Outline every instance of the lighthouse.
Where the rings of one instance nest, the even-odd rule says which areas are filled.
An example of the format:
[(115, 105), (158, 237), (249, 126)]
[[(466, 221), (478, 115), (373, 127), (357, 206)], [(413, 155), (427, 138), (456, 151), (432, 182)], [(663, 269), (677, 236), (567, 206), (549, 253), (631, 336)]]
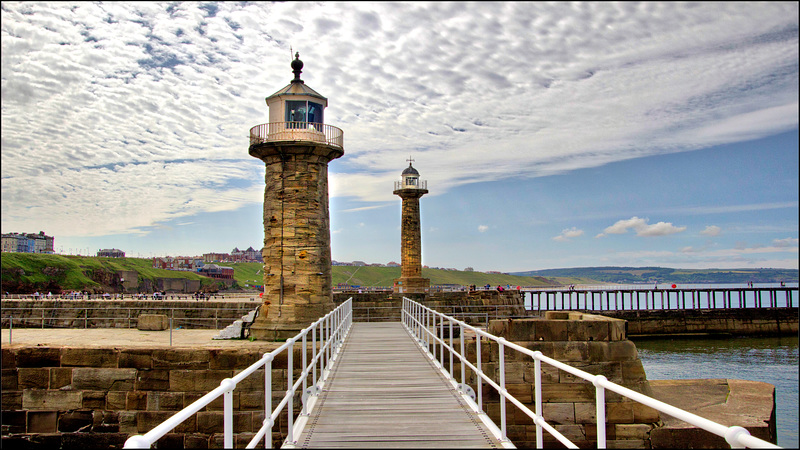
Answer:
[(329, 101), (310, 87), (300, 78), (304, 64), (296, 53), (291, 65), (294, 77), (288, 85), (266, 98), (270, 122), (253, 127), (250, 132), (249, 154), (265, 162), (265, 184), (263, 213), (264, 243), (262, 254), (264, 265), (264, 287), (259, 315), (250, 329), (250, 335), (257, 340), (274, 340), (292, 337), (313, 322), (333, 309), (328, 188), (328, 163), (344, 154), (342, 129), (324, 123), (324, 111)]
[(422, 278), (420, 215), (420, 205), (419, 198), (428, 193), (426, 181), (420, 179), (420, 174), (412, 165), (413, 160), (409, 159), (409, 166), (401, 173), (401, 180), (395, 182), (393, 194), (402, 198), (401, 238), (401, 277), (395, 280), (393, 284), (393, 292), (402, 294), (407, 293), (429, 293), (430, 279)]

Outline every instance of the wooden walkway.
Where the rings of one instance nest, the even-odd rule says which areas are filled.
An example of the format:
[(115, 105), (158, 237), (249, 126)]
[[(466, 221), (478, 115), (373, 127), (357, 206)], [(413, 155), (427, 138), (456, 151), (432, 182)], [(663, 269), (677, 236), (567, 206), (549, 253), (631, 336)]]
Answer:
[(399, 322), (383, 323), (354, 323), (338, 360), (303, 430), (297, 438), (297, 447), (308, 448), (498, 448), (502, 447), (460, 395), (436, 368)]

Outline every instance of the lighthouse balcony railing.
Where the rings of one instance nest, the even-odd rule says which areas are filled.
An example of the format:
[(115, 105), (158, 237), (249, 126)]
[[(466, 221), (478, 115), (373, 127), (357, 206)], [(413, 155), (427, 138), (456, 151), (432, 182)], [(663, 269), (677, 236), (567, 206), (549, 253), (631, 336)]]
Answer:
[(269, 142), (290, 141), (308, 141), (317, 142), (336, 147), (343, 148), (343, 131), (339, 128), (327, 124), (312, 122), (298, 122), (287, 121), (283, 122), (275, 122), (267, 123), (255, 126), (250, 130), (250, 146)]
[(416, 184), (408, 184), (403, 181), (394, 181), (394, 190), (407, 189), (418, 189), (423, 190), (427, 189), (427, 180), (417, 180)]

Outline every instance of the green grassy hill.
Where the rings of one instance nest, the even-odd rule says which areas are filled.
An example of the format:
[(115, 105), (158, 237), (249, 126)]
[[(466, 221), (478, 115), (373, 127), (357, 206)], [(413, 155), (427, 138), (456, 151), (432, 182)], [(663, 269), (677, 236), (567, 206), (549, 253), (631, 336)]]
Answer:
[[(109, 288), (114, 275), (119, 271), (136, 271), (140, 281), (147, 279), (153, 281), (158, 278), (182, 278), (200, 280), (202, 286), (216, 285), (215, 280), (185, 271), (174, 271), (152, 268), (152, 260), (141, 258), (116, 258), (37, 254), (3, 252), (1, 257), (2, 263), (2, 291), (13, 293), (31, 293), (35, 291), (61, 291), (82, 290), (115, 292)], [(423, 276), (431, 279), (431, 285), (502, 285), (523, 286), (552, 285), (558, 283), (546, 278), (431, 269), (423, 269)], [(345, 284), (368, 287), (391, 287), (394, 279), (400, 276), (400, 267), (342, 266), (333, 266), (332, 271), (333, 285)], [(247, 289), (263, 284), (263, 265), (259, 263), (222, 263), (234, 268), (235, 287)]]
[(185, 278), (201, 281), (201, 286), (215, 285), (216, 281), (191, 272), (157, 269), (152, 267), (152, 260), (141, 258), (117, 258), (38, 254), (3, 252), (0, 258), (2, 265), (2, 291), (14, 293), (27, 293), (35, 291), (57, 291), (85, 290), (94, 291), (107, 289), (109, 282), (118, 271), (137, 271), (139, 280), (162, 278)]
[[(423, 268), (422, 276), (430, 279), (431, 285), (458, 285), (467, 286), (473, 284), (479, 287), (488, 284), (495, 286), (500, 285), (527, 286), (553, 285), (557, 283), (542, 277), (515, 276), (504, 274), (491, 274), (480, 272), (455, 271)], [(369, 287), (391, 287), (394, 279), (399, 278), (401, 273), (400, 267), (345, 266), (332, 266), (334, 286), (341, 284)]]
[[(423, 277), (430, 278), (432, 286), (440, 285), (543, 286), (553, 285), (650, 282), (701, 283), (728, 283), (798, 281), (798, 271), (778, 269), (721, 269), (691, 270), (650, 267), (587, 267), (588, 268), (553, 269), (509, 274), (423, 269)], [(144, 280), (154, 281), (158, 278), (180, 278), (200, 280), (202, 288), (216, 289), (221, 287), (216, 281), (191, 272), (156, 269), (152, 267), (152, 260), (141, 258), (115, 258), (2, 252), (2, 290), (13, 293), (31, 293), (35, 291), (62, 291), (81, 290), (114, 292), (112, 280), (118, 271), (136, 271), (140, 282)], [(400, 275), (400, 267), (344, 266), (332, 266), (332, 280), (334, 286), (345, 284), (353, 286), (389, 288)], [(222, 263), (234, 268), (235, 283), (232, 289), (252, 289), (263, 284), (263, 265), (259, 263)]]

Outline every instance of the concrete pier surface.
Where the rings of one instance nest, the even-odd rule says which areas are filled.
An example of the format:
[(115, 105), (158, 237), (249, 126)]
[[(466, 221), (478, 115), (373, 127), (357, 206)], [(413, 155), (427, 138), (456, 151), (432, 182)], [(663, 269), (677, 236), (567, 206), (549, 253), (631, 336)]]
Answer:
[[(702, 417), (727, 426), (740, 426), (748, 430), (751, 435), (773, 443), (777, 441), (775, 406), (775, 388), (772, 384), (754, 381), (727, 379), (687, 379), (685, 380), (650, 380), (654, 398)], [(661, 416), (664, 426), (655, 428), (650, 435), (652, 448), (725, 448), (729, 447), (723, 438), (693, 426), (685, 422), (662, 413)]]
[[(170, 331), (141, 331), (137, 329), (109, 328), (79, 329), (58, 329), (16, 328), (11, 331), (11, 341), (9, 341), (9, 328), (4, 328), (1, 333), (0, 345), (5, 348), (18, 346), (22, 347), (41, 346), (45, 347), (126, 348), (170, 348)], [(272, 342), (241, 340), (212, 340), (220, 331), (203, 329), (199, 330), (176, 329), (172, 331), (172, 347), (181, 348), (231, 348), (255, 350), (264, 348), (267, 352), (280, 345)]]

